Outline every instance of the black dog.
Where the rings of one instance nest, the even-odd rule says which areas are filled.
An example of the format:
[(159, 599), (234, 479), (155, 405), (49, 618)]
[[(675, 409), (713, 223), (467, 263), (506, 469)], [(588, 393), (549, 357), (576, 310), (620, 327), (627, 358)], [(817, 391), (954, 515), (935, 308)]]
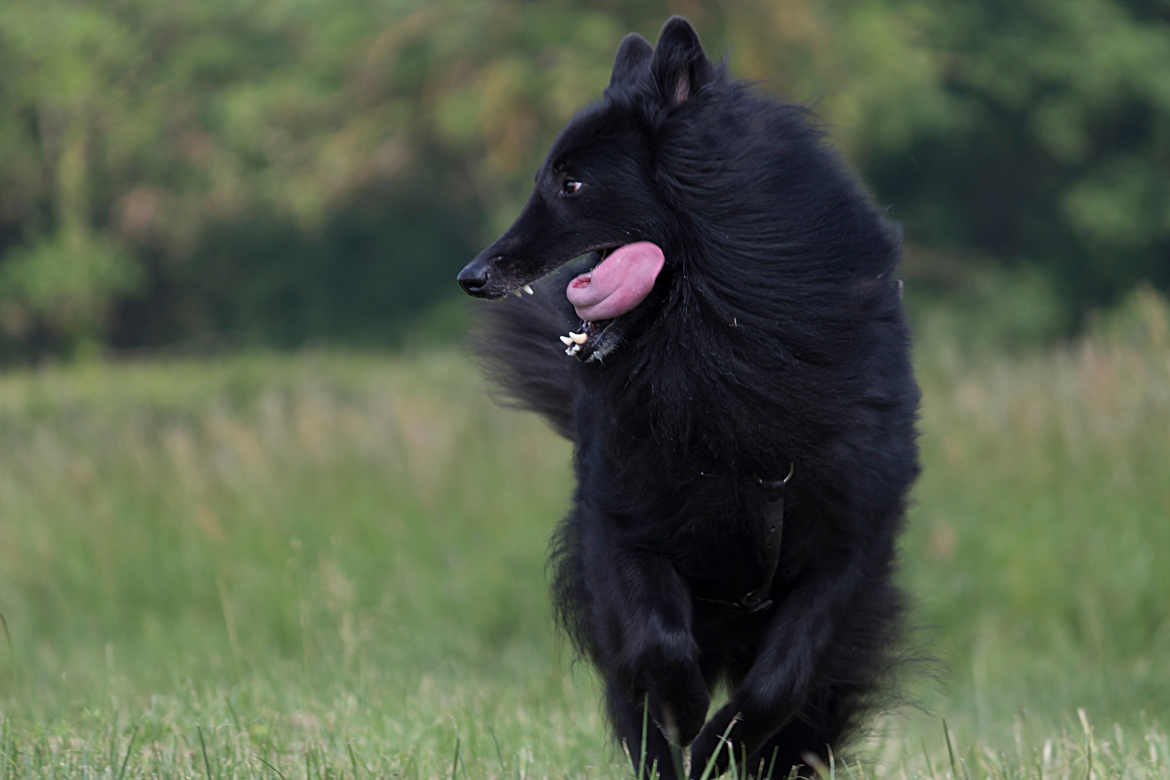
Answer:
[[(576, 494), (553, 548), (555, 601), (564, 626), (603, 675), (612, 724), (637, 764), (671, 779), (681, 772), (679, 746), (691, 745), (691, 772), (697, 778), (710, 760), (783, 777), (810, 754), (826, 759), (873, 703), (891, 669), (904, 599), (894, 585), (895, 539), (918, 468), (915, 427), (918, 398), (897, 278), (899, 235), (829, 148), (804, 109), (771, 102), (711, 64), (687, 21), (672, 17), (654, 47), (633, 33), (622, 40), (605, 96), (566, 126), (537, 175), (534, 193), (513, 227), (463, 269), (458, 280), (470, 295), (498, 299), (550, 274), (534, 295), (494, 306), (480, 341), (489, 371), (518, 403), (546, 415), (557, 430), (575, 442)], [(730, 701), (707, 720), (710, 692), (720, 683), (729, 685)]]

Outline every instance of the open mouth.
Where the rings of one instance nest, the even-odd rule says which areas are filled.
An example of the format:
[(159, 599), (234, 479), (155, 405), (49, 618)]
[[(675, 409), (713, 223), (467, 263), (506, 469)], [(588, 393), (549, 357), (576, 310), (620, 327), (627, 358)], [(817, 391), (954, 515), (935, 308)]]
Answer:
[(590, 270), (577, 275), (569, 281), (564, 293), (582, 322), (580, 330), (571, 332), (560, 340), (565, 344), (567, 354), (583, 359), (595, 357), (597, 344), (604, 341), (604, 334), (610, 330), (613, 321), (635, 308), (649, 295), (664, 264), (664, 252), (654, 243), (642, 241), (596, 250), (590, 257)]
[[(565, 347), (565, 354), (586, 362), (594, 357), (613, 319), (588, 319), (582, 318), (578, 327), (559, 338)], [(621, 245), (616, 244), (596, 248), (576, 257), (557, 267), (546, 276), (551, 276), (567, 265), (571, 265), (582, 270), (573, 277), (569, 287), (575, 285), (579, 288), (587, 287), (591, 284), (592, 274)], [(533, 285), (545, 277), (526, 283), (512, 290), (512, 294), (518, 297), (536, 294)], [(568, 288), (565, 295), (569, 295)]]
[[(565, 289), (565, 296), (582, 322), (578, 329), (560, 337), (566, 348), (566, 354), (582, 360), (599, 360), (620, 341), (619, 329), (613, 329), (613, 322), (640, 304), (650, 293), (665, 261), (661, 248), (647, 240), (632, 243), (597, 247), (580, 257), (581, 268), (589, 269), (572, 277)], [(487, 289), (487, 275), (481, 262), (477, 260), (462, 271), (459, 278), (466, 291), (478, 297), (494, 297)], [(536, 294), (532, 280), (509, 291), (519, 296)]]
[(529, 282), (510, 290), (511, 294), (521, 298), (525, 294), (534, 296), (535, 292), (533, 285), (556, 273), (566, 266), (573, 265), (585, 269), (581, 275), (591, 274), (593, 270), (603, 262), (611, 253), (621, 247), (620, 243), (596, 248), (587, 251), (553, 267), (545, 273)]
[(566, 289), (566, 296), (582, 320), (592, 321), (613, 319), (633, 309), (649, 295), (664, 264), (664, 253), (655, 243), (643, 241), (620, 246), (607, 253), (591, 270), (572, 279)]

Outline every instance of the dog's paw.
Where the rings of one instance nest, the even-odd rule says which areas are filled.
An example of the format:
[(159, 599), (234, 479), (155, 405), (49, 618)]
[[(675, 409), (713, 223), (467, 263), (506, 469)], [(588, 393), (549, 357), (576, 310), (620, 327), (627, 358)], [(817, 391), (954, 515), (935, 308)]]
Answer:
[(686, 746), (696, 737), (705, 722), (710, 702), (709, 689), (698, 662), (697, 648), (692, 637), (684, 631), (664, 631), (660, 630), (647, 630), (627, 648), (626, 667), (631, 671), (634, 688), (644, 692), (648, 697), (650, 708), (649, 714), (668, 741), (677, 746)]
[(691, 758), (690, 775), (693, 780), (718, 777), (728, 770), (731, 764), (731, 756), (735, 754), (737, 767), (742, 767), (746, 749), (737, 738), (736, 731), (741, 717), (729, 705), (722, 708), (704, 726), (691, 745)]
[(690, 744), (699, 733), (705, 721), (710, 702), (708, 689), (696, 663), (685, 667), (681, 665), (673, 669), (663, 669), (650, 684), (651, 698), (658, 703), (656, 717), (660, 729), (671, 743), (681, 747)]

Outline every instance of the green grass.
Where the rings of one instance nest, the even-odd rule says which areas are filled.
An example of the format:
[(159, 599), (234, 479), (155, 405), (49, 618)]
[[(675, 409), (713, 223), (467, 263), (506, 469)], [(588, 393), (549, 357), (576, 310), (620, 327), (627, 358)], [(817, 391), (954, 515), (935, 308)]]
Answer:
[[(0, 654), (0, 778), (33, 776), (346, 777), (599, 777), (628, 775), (624, 758), (608, 742), (594, 677), (555, 632), (547, 600), (544, 555), (551, 525), (565, 508), (570, 486), (569, 449), (534, 418), (494, 407), (469, 360), (437, 351), (395, 359), (326, 353), (48, 368), (0, 376)], [(944, 671), (911, 682), (911, 705), (882, 718), (850, 758), (824, 771), (845, 777), (1170, 777), (1170, 344), (1154, 331), (1145, 341), (1103, 337), (1050, 354), (1008, 359), (967, 359), (944, 344), (926, 343), (918, 355), (925, 396), (922, 439), (925, 467), (904, 545), (904, 581), (917, 599), (915, 640), (940, 659)]]

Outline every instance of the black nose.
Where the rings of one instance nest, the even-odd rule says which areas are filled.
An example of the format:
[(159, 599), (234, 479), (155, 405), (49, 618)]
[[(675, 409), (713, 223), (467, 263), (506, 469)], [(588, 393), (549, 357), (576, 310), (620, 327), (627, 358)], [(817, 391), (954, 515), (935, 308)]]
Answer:
[(487, 263), (480, 258), (476, 258), (465, 266), (458, 274), (457, 280), (466, 293), (475, 296), (482, 296), (488, 284), (489, 274)]

